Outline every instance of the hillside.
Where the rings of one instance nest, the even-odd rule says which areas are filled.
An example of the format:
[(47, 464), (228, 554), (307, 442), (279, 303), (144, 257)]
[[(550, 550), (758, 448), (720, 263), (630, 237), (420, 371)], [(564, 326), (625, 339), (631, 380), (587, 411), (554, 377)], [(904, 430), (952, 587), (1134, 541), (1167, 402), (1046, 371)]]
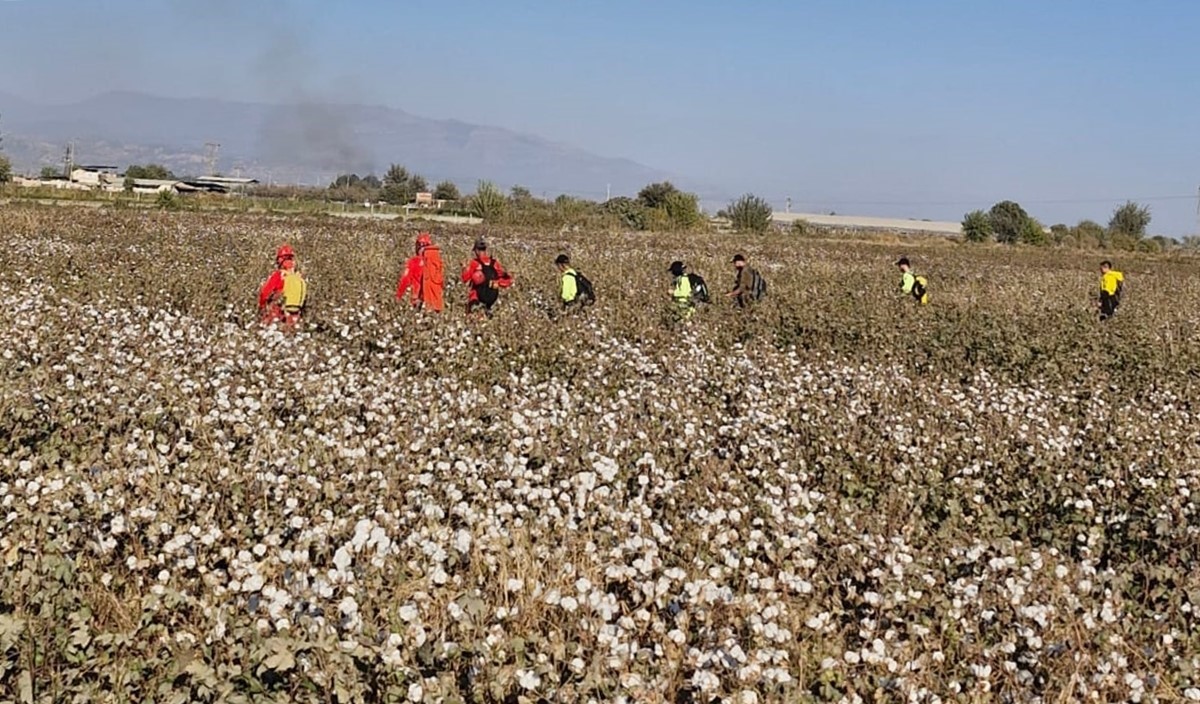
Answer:
[(578, 148), (501, 128), (421, 117), (401, 110), (377, 106), (316, 104), (276, 105), (207, 99), (179, 99), (116, 91), (68, 105), (41, 105), (0, 94), (0, 124), (5, 132), (5, 150), (19, 170), (36, 171), (41, 165), (61, 163), (64, 144), (75, 141), (77, 163), (105, 163), (123, 167), (131, 163), (161, 162), (180, 173), (203, 173), (205, 142), (221, 143), (218, 170), (282, 182), (323, 184), (339, 173), (380, 173), (392, 162), (401, 163), (433, 180), (449, 179), (469, 188), (481, 177), (505, 186), (521, 184), (540, 194), (572, 193), (594, 198), (603, 197), (609, 184), (614, 194), (632, 193), (647, 183), (667, 179), (710, 196), (714, 193), (669, 173), (630, 160), (596, 155)]

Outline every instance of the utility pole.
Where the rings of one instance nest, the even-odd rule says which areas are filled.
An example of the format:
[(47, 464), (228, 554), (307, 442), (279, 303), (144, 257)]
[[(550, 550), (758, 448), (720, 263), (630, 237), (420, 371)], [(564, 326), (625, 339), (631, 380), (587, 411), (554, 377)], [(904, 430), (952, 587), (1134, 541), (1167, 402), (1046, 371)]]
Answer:
[(67, 143), (64, 155), (64, 177), (69, 180), (73, 171), (74, 155), (74, 142), (72, 141)]
[(220, 147), (220, 143), (210, 142), (206, 142), (204, 146), (206, 150), (206, 159), (208, 172), (207, 176), (215, 176), (218, 156)]
[(786, 198), (785, 212), (790, 214), (791, 210), (792, 202), (791, 196)]
[(1200, 239), (1200, 186), (1197, 189), (1197, 196), (1196, 219), (1196, 233), (1197, 239)]
[(606, 202), (610, 200), (611, 200), (611, 184), (606, 184)]

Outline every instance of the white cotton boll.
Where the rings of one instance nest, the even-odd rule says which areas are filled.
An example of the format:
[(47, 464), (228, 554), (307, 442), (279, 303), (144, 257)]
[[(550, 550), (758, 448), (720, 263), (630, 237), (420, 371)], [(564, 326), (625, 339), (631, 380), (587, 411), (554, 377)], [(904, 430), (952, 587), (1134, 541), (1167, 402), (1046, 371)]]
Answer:
[(510, 593), (518, 593), (523, 589), (524, 585), (523, 579), (509, 578), (506, 583), (506, 590)]
[(518, 683), (523, 689), (531, 691), (536, 689), (541, 683), (541, 678), (537, 673), (530, 670), (519, 670), (517, 673)]
[(258, 592), (263, 588), (265, 581), (261, 575), (256, 574), (252, 574), (243, 581), (241, 585), (241, 590), (244, 592)]
[(424, 691), (422, 685), (419, 683), (414, 683), (409, 686), (407, 693), (407, 699), (411, 702), (419, 702), (423, 701), (424, 695)]
[(336, 552), (333, 561), (335, 566), (339, 572), (346, 573), (352, 562), (352, 552), (343, 544)]
[(472, 542), (472, 537), (470, 532), (464, 529), (459, 529), (455, 535), (455, 549), (462, 554), (466, 554), (470, 550)]
[(419, 610), (415, 604), (407, 603), (400, 607), (398, 614), (403, 621), (410, 623), (416, 620), (419, 616)]
[(704, 670), (697, 670), (693, 675), (691, 679), (692, 686), (702, 692), (714, 692), (720, 685), (720, 680), (714, 673)]
[(574, 612), (578, 607), (578, 601), (574, 597), (568, 596), (561, 599), (560, 606), (568, 612)]

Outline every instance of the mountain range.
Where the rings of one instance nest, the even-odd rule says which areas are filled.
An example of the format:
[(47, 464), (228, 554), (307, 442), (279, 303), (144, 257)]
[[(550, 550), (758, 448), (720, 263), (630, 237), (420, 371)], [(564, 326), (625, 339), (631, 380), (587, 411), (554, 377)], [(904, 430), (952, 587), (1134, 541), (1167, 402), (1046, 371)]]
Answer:
[(390, 163), (399, 163), (433, 181), (450, 180), (470, 192), (478, 179), (489, 179), (503, 187), (522, 184), (537, 195), (566, 193), (599, 200), (611, 194), (632, 194), (648, 183), (669, 180), (706, 198), (721, 197), (715, 190), (674, 174), (626, 159), (601, 156), (582, 149), (502, 128), (422, 117), (391, 107), (316, 103), (286, 105), (229, 101), (209, 98), (169, 98), (133, 92), (110, 92), (67, 105), (44, 105), (0, 93), (0, 129), (5, 137), (2, 146), (18, 171), (36, 173), (43, 165), (62, 165), (67, 143), (74, 143), (74, 163), (112, 165), (122, 169), (131, 164), (160, 163), (181, 175), (204, 175), (208, 170), (206, 143), (219, 144), (216, 172), (257, 178), (264, 182), (324, 185), (340, 173), (381, 174)]

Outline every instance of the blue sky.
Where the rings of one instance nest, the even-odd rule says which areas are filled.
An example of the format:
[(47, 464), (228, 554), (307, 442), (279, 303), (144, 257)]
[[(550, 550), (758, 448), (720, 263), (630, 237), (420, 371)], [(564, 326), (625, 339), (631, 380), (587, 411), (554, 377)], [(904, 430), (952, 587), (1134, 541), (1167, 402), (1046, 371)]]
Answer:
[(1175, 235), (1195, 233), (1200, 168), (1200, 55), (1194, 29), (1200, 26), (1200, 3), (1160, 0), (1150, 2), (881, 0), (719, 2), (660, 0), (652, 2), (290, 2), (235, 0), (0, 0), (0, 45), (8, 58), (0, 75), (0, 90), (47, 102), (67, 102), (106, 90), (129, 89), (167, 95), (281, 101), (303, 96), (389, 105), (427, 116), (503, 126), (659, 167), (736, 192), (753, 191), (781, 205), (790, 195), (797, 210), (957, 219), (964, 211), (1009, 197), (1048, 224), (1090, 218), (1103, 221), (1124, 198), (1143, 199), (1156, 215), (1152, 231)]

